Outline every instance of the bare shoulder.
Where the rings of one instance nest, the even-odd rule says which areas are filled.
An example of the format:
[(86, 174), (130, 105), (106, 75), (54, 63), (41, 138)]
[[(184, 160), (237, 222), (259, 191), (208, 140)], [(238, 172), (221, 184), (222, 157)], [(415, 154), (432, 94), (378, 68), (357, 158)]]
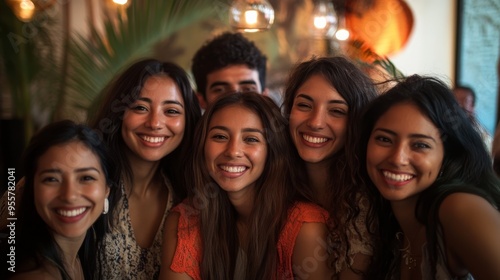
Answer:
[(482, 214), (488, 214), (492, 215), (499, 214), (498, 210), (493, 207), (486, 199), (478, 195), (467, 193), (460, 192), (451, 194), (444, 198), (440, 206), (439, 211), (439, 217), (442, 222), (450, 219), (454, 220), (455, 217), (460, 218), (468, 218), (466, 217), (474, 218), (475, 215)]
[(169, 212), (169, 213), (166, 218), (164, 223), (163, 244), (163, 249), (168, 251), (172, 250), (171, 245), (177, 243), (177, 238), (178, 224), (180, 216), (181, 215), (177, 212)]
[(177, 239), (178, 225), (180, 215), (178, 212), (170, 211), (165, 221), (164, 228), (164, 232), (162, 248), (162, 263), (160, 271), (159, 279), (172, 280), (191, 280), (192, 278), (185, 273), (180, 273), (174, 272), (171, 268), (177, 248), (178, 238)]
[(165, 222), (165, 229), (169, 229), (170, 230), (174, 228), (177, 229), (178, 222), (180, 217), (180, 214), (177, 212), (170, 211), (167, 216)]
[[(301, 228), (296, 239), (292, 257), (293, 271), (295, 279), (307, 279), (312, 280), (327, 279), (331, 279), (334, 270), (328, 266), (327, 261), (328, 257), (327, 248), (327, 240), (328, 230), (326, 225), (322, 223), (312, 222), (307, 222), (302, 224)], [(311, 261), (314, 262), (314, 269), (309, 269), (308, 265)]]
[(322, 223), (312, 222), (307, 222), (302, 224), (301, 228), (297, 237), (298, 240), (314, 240), (319, 236), (326, 236), (328, 232), (326, 225)]
[(443, 238), (448, 255), (448, 266), (458, 274), (459, 271), (468, 271), (473, 275), (475, 279), (500, 279), (500, 266), (497, 265), (500, 261), (500, 242), (498, 242), (498, 236), (500, 236), (500, 212), (491, 204), (485, 199), (477, 195), (466, 193), (453, 193), (444, 199), (439, 209), (439, 220), (443, 230)]

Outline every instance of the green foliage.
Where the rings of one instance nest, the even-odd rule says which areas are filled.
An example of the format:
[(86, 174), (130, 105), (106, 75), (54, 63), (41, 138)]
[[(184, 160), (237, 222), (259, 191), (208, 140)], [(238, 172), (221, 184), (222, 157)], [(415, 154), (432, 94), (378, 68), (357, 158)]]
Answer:
[(8, 87), (3, 88), (11, 93), (12, 99), (12, 110), (15, 118), (24, 120), (27, 140), (35, 130), (33, 123), (41, 125), (56, 118), (71, 116), (73, 118), (80, 112), (92, 111), (100, 101), (100, 93), (117, 73), (136, 59), (152, 55), (154, 45), (170, 36), (175, 32), (190, 24), (211, 16), (216, 18), (227, 12), (227, 0), (136, 0), (114, 21), (108, 18), (104, 19), (102, 27), (91, 27), (90, 36), (75, 34), (68, 41), (61, 35), (62, 25), (53, 19), (61, 17), (61, 13), (69, 13), (68, 7), (60, 5), (71, 5), (70, 1), (63, 1), (62, 4), (38, 13), (32, 21), (27, 23), (19, 21), (4, 0), (0, 0), (0, 68)]
[(392, 62), (388, 57), (378, 55), (378, 54), (368, 47), (366, 45), (363, 41), (356, 40), (350, 43), (354, 51), (351, 52), (351, 55), (358, 58), (359, 62), (362, 64), (370, 66), (381, 66), (391, 77), (395, 79), (404, 78), (405, 76)]
[(61, 98), (66, 98), (69, 108), (87, 110), (90, 114), (95, 110), (102, 98), (101, 94), (103, 89), (112, 79), (118, 73), (132, 62), (140, 58), (152, 55), (154, 45), (160, 41), (170, 36), (175, 32), (187, 25), (212, 15), (216, 15), (217, 10), (228, 6), (218, 1), (198, 0), (185, 0), (181, 1), (165, 0), (145, 0), (141, 1), (133, 1), (124, 14), (119, 14), (116, 22), (105, 18), (103, 32), (99, 32), (97, 28), (92, 28), (90, 39), (78, 34), (72, 38), (69, 49), (70, 53), (70, 68), (68, 80), (68, 89)]

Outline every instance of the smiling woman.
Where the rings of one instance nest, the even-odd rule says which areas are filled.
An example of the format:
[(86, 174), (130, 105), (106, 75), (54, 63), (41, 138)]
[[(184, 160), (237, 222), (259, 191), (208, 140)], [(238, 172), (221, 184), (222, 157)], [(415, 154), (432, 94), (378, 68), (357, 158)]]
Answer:
[(493, 171), (490, 157), (477, 131), (456, 101), (450, 89), (443, 82), (434, 78), (415, 75), (405, 79), (371, 103), (364, 116), (363, 133), (359, 148), (362, 152), (361, 159), (365, 165), (365, 176), (373, 202), (373, 214), (377, 217), (379, 224), (373, 261), (369, 272), (373, 279), (473, 279), (500, 279), (500, 244), (497, 239), (500, 234), (500, 183)]
[(91, 122), (93, 127), (102, 133), (104, 142), (108, 145), (118, 160), (116, 167), (121, 176), (120, 195), (116, 213), (113, 217), (115, 224), (111, 232), (105, 236), (106, 250), (101, 251), (103, 262), (103, 276), (107, 279), (155, 279), (159, 276), (161, 248), (163, 232), (163, 222), (172, 205), (184, 198), (186, 193), (182, 170), (186, 162), (187, 152), (191, 146), (195, 125), (202, 113), (185, 71), (175, 64), (151, 59), (143, 59), (132, 64), (115, 78), (104, 91), (105, 100)]
[[(331, 279), (331, 271), (326, 264), (326, 248), (327, 228), (325, 224), (328, 216), (326, 211), (310, 202), (304, 188), (299, 185), (292, 172), (298, 159), (285, 132), (286, 122), (276, 104), (269, 98), (254, 92), (226, 95), (217, 100), (205, 113), (197, 130), (196, 142), (188, 171), (192, 176), (189, 182), (190, 192), (188, 199), (174, 208), (168, 217), (165, 226), (161, 279), (250, 279)], [(312, 261), (315, 270), (308, 266)]]
[(440, 132), (428, 118), (422, 114), (417, 106), (403, 103), (394, 106), (379, 118), (373, 129), (367, 148), (367, 160), (368, 172), (373, 182), (385, 198), (391, 200), (414, 200), (419, 196), (414, 196), (421, 192), (435, 181), (441, 168), (444, 155), (444, 149)]
[[(98, 272), (99, 258), (98, 252), (103, 249), (103, 238), (110, 222), (108, 213), (113, 214), (114, 199), (117, 187), (115, 182), (116, 178), (111, 157), (107, 148), (99, 139), (99, 135), (88, 127), (68, 121), (60, 121), (47, 126), (32, 138), (26, 150), (23, 163), (26, 174), (22, 195), (18, 217), (19, 223), (15, 243), (8, 243), (14, 245), (16, 274), (1, 278), (24, 279), (100, 279)], [(2, 242), (2, 255), (5, 248), (7, 242)]]
[(311, 59), (296, 65), (291, 72), (286, 85), (283, 104), (285, 116), (289, 118), (289, 134), (300, 156), (300, 165), (293, 173), (302, 174), (304, 187), (313, 193), (315, 202), (329, 211), (331, 232), (330, 245), (332, 251), (329, 262), (340, 279), (363, 279), (363, 274), (371, 254), (371, 245), (365, 218), (368, 207), (359, 172), (358, 152), (354, 144), (358, 136), (361, 113), (365, 106), (376, 97), (376, 91), (372, 81), (348, 59), (343, 57), (325, 57)]

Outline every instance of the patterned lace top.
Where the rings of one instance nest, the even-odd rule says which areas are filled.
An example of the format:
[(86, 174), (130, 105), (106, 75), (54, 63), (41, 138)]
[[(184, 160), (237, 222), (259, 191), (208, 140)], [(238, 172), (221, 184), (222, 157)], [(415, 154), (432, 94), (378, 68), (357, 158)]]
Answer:
[[(195, 280), (201, 280), (200, 269), (200, 265), (202, 256), (201, 239), (199, 225), (199, 217), (191, 207), (183, 203), (171, 209), (180, 214), (178, 225), (177, 241), (177, 245), (171, 267), (172, 270), (178, 273), (185, 273)], [(277, 247), (279, 260), (278, 261), (278, 272), (282, 279), (293, 279), (292, 262), (292, 256), (296, 239), (303, 223), (326, 223), (328, 216), (327, 211), (314, 204), (298, 202), (290, 209), (287, 221), (280, 236)]]
[[(368, 206), (368, 200), (365, 198), (360, 198), (359, 207), (360, 209), (360, 213), (356, 220), (354, 221), (359, 232), (359, 235), (354, 227), (351, 223), (347, 228), (347, 234), (349, 242), (349, 251), (346, 257), (345, 253), (336, 254), (330, 253), (329, 265), (334, 268), (336, 274), (339, 273), (346, 268), (347, 264), (351, 265), (354, 263), (354, 259), (357, 254), (362, 254), (368, 256), (373, 256), (373, 241), (369, 235), (365, 224), (367, 216)], [(339, 238), (333, 235), (331, 235), (329, 239), (329, 246), (337, 248), (342, 252), (346, 252), (347, 248), (346, 244), (342, 244)]]
[(111, 232), (105, 236), (105, 250), (101, 252), (103, 279), (129, 279), (138, 280), (145, 279), (149, 280), (158, 278), (161, 264), (161, 248), (163, 236), (164, 220), (173, 204), (173, 191), (170, 182), (164, 176), (164, 181), (168, 191), (167, 203), (163, 217), (156, 234), (152, 245), (148, 248), (142, 248), (137, 244), (131, 222), (129, 210), (129, 204), (123, 183), (121, 186), (121, 199), (116, 206), (113, 228)]

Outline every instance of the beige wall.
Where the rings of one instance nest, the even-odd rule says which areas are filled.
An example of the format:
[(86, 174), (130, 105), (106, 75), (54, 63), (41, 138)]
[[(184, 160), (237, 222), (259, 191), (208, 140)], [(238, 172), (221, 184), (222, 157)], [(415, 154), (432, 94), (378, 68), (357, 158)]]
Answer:
[(415, 74), (413, 73), (422, 74), (436, 75), (445, 81), (451, 86), (454, 79), (456, 24), (456, 1), (452, 0), (406, 0), (412, 11), (414, 16), (414, 28), (407, 44), (400, 52), (390, 57), (394, 64), (406, 75)]

